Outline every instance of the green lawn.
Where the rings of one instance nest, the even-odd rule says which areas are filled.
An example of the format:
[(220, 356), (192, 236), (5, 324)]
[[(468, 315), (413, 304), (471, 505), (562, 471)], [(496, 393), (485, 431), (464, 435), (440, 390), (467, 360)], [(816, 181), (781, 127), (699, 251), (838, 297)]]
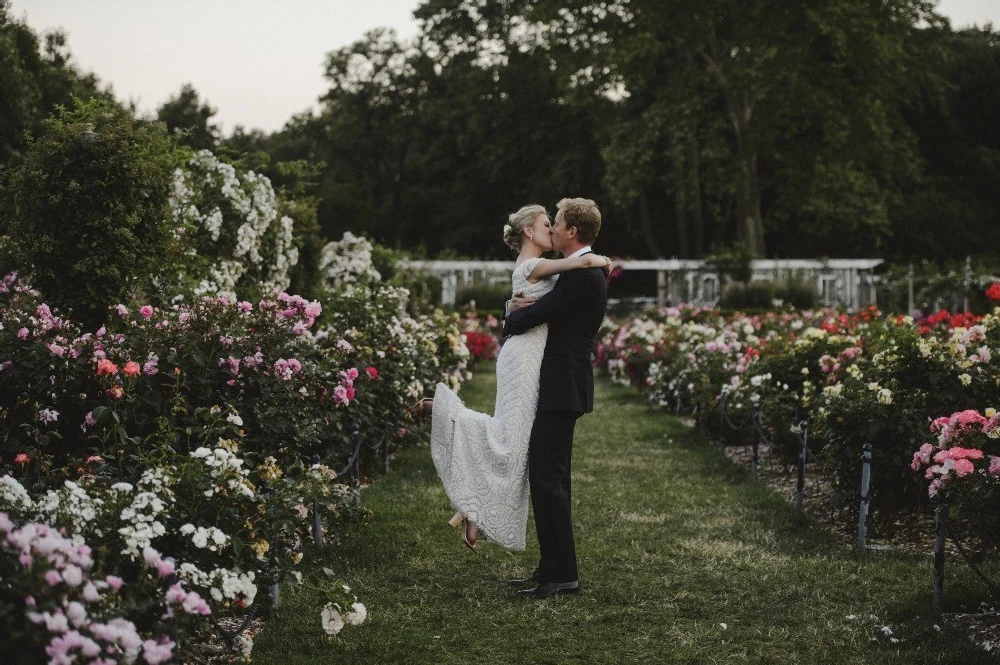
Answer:
[[(343, 577), (370, 611), (367, 623), (330, 641), (319, 628), (325, 575), (307, 575), (307, 585), (283, 590), (281, 606), (256, 640), (255, 663), (475, 663), (636, 663), (969, 664), (998, 662), (930, 615), (930, 556), (875, 551), (862, 556), (797, 517), (791, 507), (663, 410), (650, 410), (633, 391), (598, 381), (597, 411), (579, 421), (574, 452), (574, 516), (583, 593), (536, 602), (516, 597), (504, 581), (531, 571), (538, 555), (530, 528), (528, 551), (516, 554), (484, 542), (478, 557), (461, 546), (457, 532), (445, 524), (451, 512), (425, 446), (406, 449), (392, 462), (392, 470), (364, 493), (364, 503), (373, 513), (366, 523), (345, 526), (326, 565)], [(982, 597), (971, 573), (955, 561), (949, 567), (946, 594), (975, 606)], [(488, 365), (461, 391), (472, 407), (491, 410), (496, 380)]]

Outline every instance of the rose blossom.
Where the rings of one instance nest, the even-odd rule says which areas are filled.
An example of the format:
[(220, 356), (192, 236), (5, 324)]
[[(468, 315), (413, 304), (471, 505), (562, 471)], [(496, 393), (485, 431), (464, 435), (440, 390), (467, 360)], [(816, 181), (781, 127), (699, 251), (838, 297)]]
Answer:
[(133, 361), (127, 362), (122, 370), (122, 373), (127, 376), (135, 376), (141, 373), (141, 369), (138, 363)]
[(138, 309), (141, 316), (147, 320), (151, 318), (154, 312), (152, 306), (148, 305), (144, 305)]
[(956, 459), (954, 465), (954, 471), (958, 477), (963, 477), (974, 472), (974, 464), (966, 458)]
[(988, 470), (988, 475), (994, 476), (1000, 474), (1000, 457), (994, 456), (990, 456), (990, 464)]
[(110, 360), (102, 359), (98, 361), (96, 374), (97, 376), (114, 375), (118, 373), (118, 366)]

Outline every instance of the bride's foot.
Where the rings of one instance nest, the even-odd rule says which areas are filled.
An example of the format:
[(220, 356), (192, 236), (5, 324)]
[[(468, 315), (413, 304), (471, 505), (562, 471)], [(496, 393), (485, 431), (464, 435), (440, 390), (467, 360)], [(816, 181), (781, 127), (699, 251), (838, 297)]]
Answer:
[(477, 542), (478, 538), (478, 528), (459, 511), (452, 516), (448, 523), (451, 527), (460, 527), (460, 534), (463, 544), (475, 553), (479, 554)]
[(468, 520), (465, 520), (463, 528), (462, 540), (465, 545), (474, 552), (478, 554), (478, 528), (475, 524)]
[(421, 398), (407, 410), (407, 414), (411, 417), (417, 419), (421, 419), (431, 415), (433, 407), (433, 398)]

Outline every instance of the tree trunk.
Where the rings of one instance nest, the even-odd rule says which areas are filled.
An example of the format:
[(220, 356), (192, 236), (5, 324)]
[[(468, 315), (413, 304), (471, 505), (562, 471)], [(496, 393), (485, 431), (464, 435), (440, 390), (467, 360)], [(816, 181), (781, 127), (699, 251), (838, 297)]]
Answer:
[(664, 258), (656, 239), (653, 229), (647, 194), (643, 189), (639, 196), (639, 201), (640, 225), (643, 238), (655, 258)]
[(687, 214), (685, 171), (682, 157), (675, 155), (673, 162), (674, 202), (677, 230), (677, 255), (682, 259), (687, 259), (691, 257), (690, 250), (689, 224)]
[(705, 237), (704, 216), (700, 176), (700, 162), (698, 146), (693, 137), (689, 136), (687, 145), (688, 151), (688, 160), (691, 177), (691, 201), (690, 208), (692, 221), (694, 246), (692, 256), (699, 257), (705, 254)]

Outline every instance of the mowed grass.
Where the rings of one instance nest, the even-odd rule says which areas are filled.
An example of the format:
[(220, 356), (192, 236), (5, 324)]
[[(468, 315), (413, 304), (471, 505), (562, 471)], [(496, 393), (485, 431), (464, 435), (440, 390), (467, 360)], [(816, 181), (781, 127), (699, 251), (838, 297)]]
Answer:
[[(364, 503), (373, 513), (365, 523), (345, 525), (324, 564), (346, 580), (369, 611), (368, 621), (332, 640), (323, 635), (319, 621), (329, 579), (316, 567), (301, 588), (283, 588), (281, 605), (256, 640), (255, 663), (440, 663), (444, 664), (529, 663), (765, 663), (840, 664), (989, 663), (997, 661), (931, 614), (931, 557), (897, 552), (871, 552), (861, 555), (799, 518), (790, 506), (661, 409), (650, 409), (636, 393), (601, 380), (597, 384), (597, 411), (578, 422), (573, 461), (573, 504), (582, 594), (533, 602), (516, 596), (505, 581), (532, 571), (538, 556), (531, 526), (527, 552), (508, 552), (486, 541), (478, 557), (461, 546), (457, 532), (445, 525), (451, 511), (425, 446), (407, 449), (392, 460), (392, 470), (364, 492)], [(482, 366), (461, 394), (471, 407), (491, 411), (496, 381), (491, 366)], [(973, 606), (984, 597), (967, 569), (955, 561), (948, 569), (947, 595)]]

